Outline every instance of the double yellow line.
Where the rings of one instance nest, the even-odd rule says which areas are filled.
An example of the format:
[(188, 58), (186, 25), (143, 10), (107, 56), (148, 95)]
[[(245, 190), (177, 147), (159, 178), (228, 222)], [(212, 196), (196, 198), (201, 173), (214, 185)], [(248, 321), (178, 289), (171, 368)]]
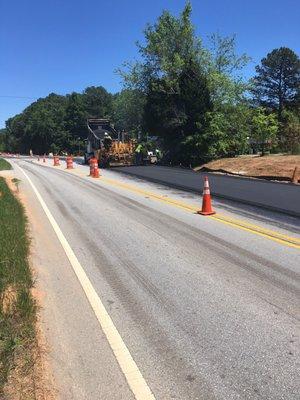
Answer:
[[(268, 239), (292, 248), (300, 249), (300, 239), (279, 233), (245, 221), (229, 217), (225, 215), (217, 213), (217, 214), (206, 217), (227, 225), (237, 228)], [(101, 176), (99, 181), (126, 190), (157, 201), (165, 203), (192, 213), (196, 213), (200, 207), (196, 207), (190, 204), (156, 194), (139, 188), (135, 186)], [(82, 177), (86, 177), (86, 173), (82, 173), (82, 171), (73, 169), (75, 170), (63, 170), (66, 172), (73, 173)]]
[[(217, 213), (217, 214), (209, 216), (209, 218), (217, 221), (251, 233), (258, 235), (293, 248), (300, 249), (300, 239), (293, 237), (288, 236), (275, 231), (263, 228), (263, 227)], [(153, 193), (128, 184), (123, 183), (118, 181), (102, 177), (101, 178), (102, 181), (111, 185), (117, 187), (148, 197), (154, 200), (162, 202), (185, 210), (190, 212), (195, 213), (199, 210), (199, 208), (189, 204), (176, 200)]]

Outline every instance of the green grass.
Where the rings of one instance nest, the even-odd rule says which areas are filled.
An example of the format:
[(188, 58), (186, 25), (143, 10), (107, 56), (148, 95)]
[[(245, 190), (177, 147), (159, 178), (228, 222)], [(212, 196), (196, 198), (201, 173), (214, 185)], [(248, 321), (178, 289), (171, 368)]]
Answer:
[(29, 243), (26, 230), (27, 222), (23, 207), (8, 187), (4, 179), (0, 177), (0, 398), (9, 373), (14, 366), (15, 355), (24, 352), (24, 356), (28, 357), (28, 349), (35, 338), (35, 328), (36, 307), (30, 291), (33, 284), (31, 273), (28, 261)]
[(3, 170), (11, 170), (12, 168), (11, 164), (4, 159), (2, 158), (0, 158), (0, 171)]

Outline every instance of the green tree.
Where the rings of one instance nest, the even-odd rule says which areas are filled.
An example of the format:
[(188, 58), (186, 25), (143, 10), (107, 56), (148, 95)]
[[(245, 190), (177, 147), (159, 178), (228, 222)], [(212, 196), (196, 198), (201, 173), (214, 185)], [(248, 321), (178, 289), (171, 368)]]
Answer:
[(34, 153), (39, 153), (41, 154), (48, 151), (51, 143), (56, 140), (56, 136), (60, 134), (64, 128), (64, 118), (65, 114), (66, 100), (64, 96), (60, 96), (52, 93), (44, 99), (40, 99), (33, 103), (20, 114), (10, 119), (6, 122), (7, 134), (7, 144), (11, 151), (16, 151), (28, 153), (31, 148)]
[(240, 104), (235, 106), (229, 105), (224, 106), (221, 111), (215, 111), (207, 113), (208, 125), (203, 139), (206, 145), (206, 159), (208, 160), (220, 157), (233, 156), (246, 153), (249, 149), (249, 138), (251, 134), (251, 127), (252, 111), (247, 104)]
[(249, 86), (240, 75), (242, 70), (251, 59), (245, 54), (238, 55), (236, 49), (236, 40), (235, 36), (222, 37), (218, 34), (214, 34), (210, 36), (207, 73), (209, 88), (214, 111), (207, 113), (207, 126), (203, 140), (205, 140), (206, 147), (205, 156), (205, 160), (209, 160), (213, 158), (229, 156), (234, 156), (238, 154), (242, 154), (248, 150), (248, 140), (250, 132), (249, 125), (251, 110), (247, 104), (246, 95)]
[(74, 93), (64, 96), (57, 95), (53, 93), (44, 98), (39, 99), (26, 108), (23, 112), (6, 121), (6, 126), (5, 145), (9, 151), (18, 151), (28, 153), (31, 148), (35, 154), (40, 154), (50, 152), (73, 152), (83, 148), (83, 141), (87, 136), (87, 132), (86, 119), (89, 115), (93, 115), (105, 117), (112, 114), (112, 96), (103, 87), (89, 87), (84, 92), (84, 94)]
[(113, 107), (112, 96), (104, 87), (100, 86), (98, 87), (92, 86), (86, 88), (83, 92), (83, 105), (88, 116), (89, 117), (93, 117), (104, 118), (111, 117), (113, 111)]
[(6, 148), (5, 144), (6, 134), (7, 134), (6, 129), (0, 129), (0, 152), (4, 152), (5, 150), (5, 146)]
[(197, 159), (201, 158), (201, 146), (203, 142), (198, 140), (204, 131), (206, 121), (205, 117), (205, 113), (212, 109), (207, 81), (196, 61), (190, 59), (184, 66), (178, 78), (176, 91), (172, 91), (170, 88), (174, 83), (169, 80), (164, 78), (151, 82), (144, 110), (144, 129), (151, 134), (162, 138), (165, 151), (168, 151), (168, 160), (171, 161), (188, 165), (195, 163)]
[[(165, 150), (171, 161), (190, 164), (208, 157), (208, 153), (215, 157), (227, 151), (233, 152), (234, 147), (239, 152), (244, 145), (248, 130), (244, 122), (245, 118), (241, 118), (241, 109), (245, 110), (245, 95), (248, 85), (238, 74), (250, 59), (244, 54), (238, 55), (236, 51), (236, 41), (234, 36), (223, 38), (219, 35), (212, 35), (210, 39), (210, 48), (204, 48), (201, 39), (196, 36), (191, 19), (191, 6), (189, 1), (177, 18), (165, 10), (154, 25), (148, 25), (145, 31), (145, 42), (139, 46), (141, 61), (131, 64), (127, 63), (125, 71), (121, 72), (125, 87), (138, 89), (145, 94), (145, 104), (143, 118), (143, 125), (144, 131), (162, 138)], [(217, 122), (221, 141), (220, 146), (216, 145), (208, 146), (210, 135), (214, 135), (213, 130)], [(234, 136), (242, 138), (243, 146), (233, 146), (232, 133), (234, 129), (240, 132)], [(218, 113), (214, 119), (213, 113)]]
[(115, 126), (117, 130), (124, 130), (131, 133), (134, 137), (138, 137), (141, 131), (142, 127), (143, 110), (145, 102), (145, 97), (144, 93), (139, 90), (135, 89), (125, 89), (115, 95), (113, 99), (113, 119)]
[(25, 120), (24, 115), (20, 114), (17, 114), (17, 115), (13, 117), (8, 119), (6, 122), (6, 129), (5, 146), (7, 151), (11, 152), (15, 152), (19, 151), (20, 152), (23, 150), (21, 144), (24, 133), (25, 127)]
[(252, 120), (252, 137), (260, 147), (261, 149), (262, 156), (265, 155), (265, 151), (266, 147), (268, 147), (276, 141), (276, 137), (278, 130), (278, 121), (274, 113), (267, 114), (265, 109), (261, 107), (254, 110), (254, 114)]
[(262, 106), (270, 108), (277, 111), (279, 120), (281, 121), (282, 113), (284, 108), (288, 108), (294, 105), (298, 93), (299, 95), (300, 79), (300, 61), (298, 56), (290, 48), (282, 47), (278, 49), (275, 49), (264, 58), (261, 61), (261, 65), (256, 66), (256, 75), (253, 80), (253, 93), (257, 102)]
[(284, 150), (290, 151), (294, 154), (300, 154), (300, 113), (293, 112), (289, 110), (284, 110), (282, 116), (282, 123), (283, 127), (281, 131), (282, 136), (281, 137), (281, 143)]
[(165, 148), (168, 152), (168, 156), (172, 161), (190, 164), (191, 160), (200, 154), (197, 146), (193, 149), (191, 137), (200, 135), (204, 128), (205, 120), (205, 112), (211, 109), (210, 97), (202, 60), (206, 57), (206, 52), (202, 47), (200, 39), (196, 37), (191, 20), (191, 6), (188, 2), (178, 17), (171, 15), (168, 11), (164, 11), (155, 24), (147, 26), (144, 32), (145, 40), (143, 45), (138, 44), (141, 57), (141, 61), (132, 65), (127, 64), (127, 70), (122, 72), (126, 88), (138, 90), (145, 95), (145, 103), (143, 117), (143, 131), (161, 137)]
[(86, 120), (88, 115), (85, 107), (83, 95), (74, 92), (67, 96), (67, 102), (65, 114), (65, 122), (64, 127), (67, 132), (72, 136), (77, 136), (81, 138), (86, 138), (87, 134), (87, 129)]
[(178, 79), (184, 67), (191, 59), (199, 61), (201, 56), (205, 52), (201, 45), (201, 41), (195, 35), (193, 26), (191, 22), (191, 5), (188, 1), (179, 17), (172, 16), (168, 11), (164, 11), (155, 24), (147, 26), (144, 32), (145, 40), (143, 45), (138, 42), (138, 48), (142, 61), (134, 63), (127, 62), (122, 66), (126, 69), (119, 71), (124, 80), (125, 87), (138, 89), (146, 93), (154, 81), (159, 82), (159, 79), (164, 78), (166, 83), (161, 90), (167, 90), (171, 93), (175, 93), (178, 89)]
[(209, 38), (209, 57), (212, 68), (216, 70), (219, 74), (223, 74), (231, 76), (241, 69), (250, 61), (250, 57), (244, 53), (239, 56), (236, 52), (236, 37), (235, 35), (223, 37), (219, 34), (213, 33)]
[(206, 68), (210, 91), (212, 100), (214, 105), (214, 109), (220, 111), (224, 105), (235, 105), (244, 101), (246, 92), (249, 88), (249, 84), (245, 82), (240, 73), (250, 60), (250, 58), (245, 54), (238, 55), (236, 49), (236, 37), (232, 36), (222, 37), (218, 34), (214, 34), (209, 37), (209, 52), (207, 52), (207, 59)]

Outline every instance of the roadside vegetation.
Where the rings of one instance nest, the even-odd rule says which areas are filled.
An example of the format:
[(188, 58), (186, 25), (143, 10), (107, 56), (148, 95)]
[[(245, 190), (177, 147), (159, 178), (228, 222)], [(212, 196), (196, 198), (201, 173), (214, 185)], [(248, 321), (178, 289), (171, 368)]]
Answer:
[(0, 171), (3, 170), (8, 170), (12, 169), (12, 168), (11, 164), (4, 159), (2, 158), (0, 158)]
[(35, 302), (31, 294), (31, 290), (33, 283), (30, 269), (28, 261), (29, 243), (26, 228), (26, 219), (23, 207), (10, 190), (4, 178), (0, 177), (0, 298), (0, 398), (6, 398), (4, 392), (4, 388), (11, 375), (15, 375), (11, 381), (15, 382), (17, 374), (19, 378), (26, 377), (33, 367), (32, 348), (35, 342), (35, 331), (36, 309)]
[(146, 26), (143, 40), (137, 44), (138, 61), (128, 61), (116, 71), (123, 81), (123, 87), (119, 93), (111, 94), (103, 87), (88, 87), (81, 93), (73, 93), (63, 96), (52, 93), (34, 102), (21, 113), (6, 121), (6, 129), (0, 133), (0, 148), (7, 151), (28, 153), (31, 148), (36, 155), (51, 152), (57, 153), (65, 151), (76, 153), (84, 148), (87, 135), (86, 117), (109, 117), (118, 131), (125, 130), (134, 137), (144, 141), (155, 139), (163, 155), (163, 163), (196, 166), (214, 159), (252, 153), (268, 154), (277, 153), (300, 154), (300, 58), (292, 49), (282, 47), (271, 50), (256, 67), (255, 76), (248, 80), (244, 78), (243, 71), (251, 59), (247, 54), (238, 54), (236, 50), (237, 37), (208, 33), (209, 39), (198, 37), (192, 21), (192, 5), (188, 1), (180, 15), (176, 16), (164, 10), (155, 22)]

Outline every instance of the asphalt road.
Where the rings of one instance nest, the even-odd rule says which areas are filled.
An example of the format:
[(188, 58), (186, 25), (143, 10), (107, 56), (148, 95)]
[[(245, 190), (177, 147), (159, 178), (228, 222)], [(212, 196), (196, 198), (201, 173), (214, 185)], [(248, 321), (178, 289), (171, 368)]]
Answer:
[(203, 185), (203, 177), (208, 174), (210, 182), (211, 193), (215, 196), (254, 205), (300, 217), (300, 186), (291, 184), (273, 182), (255, 179), (243, 178), (225, 175), (209, 173), (197, 173), (191, 170), (176, 168), (157, 166), (134, 166), (130, 167), (124, 167), (116, 169), (116, 171), (137, 176), (151, 181), (186, 190), (190, 190), (201, 193)]
[[(210, 218), (200, 216), (174, 204), (160, 201), (141, 191), (160, 193), (166, 198), (174, 198), (194, 204), (196, 200), (192, 194), (172, 190), (124, 176), (112, 171), (103, 171), (106, 180), (87, 178), (87, 168), (79, 165), (72, 173), (40, 165), (21, 160), (16, 162), (29, 176), (51, 212), (102, 301), (149, 387), (156, 399), (209, 400), (241, 399), (246, 400), (298, 400), (300, 391), (300, 250), (285, 244)], [(61, 399), (135, 399), (132, 394), (80, 285), (36, 197), (20, 169), (14, 167), (22, 182), (20, 186), (29, 215), (34, 246), (33, 259), (43, 306), (42, 316), (44, 329), (50, 348), (51, 365)], [(288, 226), (280, 233), (292, 236), (300, 236), (288, 231)], [(264, 221), (264, 228), (274, 229), (274, 225)], [(129, 183), (139, 189), (130, 189)]]

